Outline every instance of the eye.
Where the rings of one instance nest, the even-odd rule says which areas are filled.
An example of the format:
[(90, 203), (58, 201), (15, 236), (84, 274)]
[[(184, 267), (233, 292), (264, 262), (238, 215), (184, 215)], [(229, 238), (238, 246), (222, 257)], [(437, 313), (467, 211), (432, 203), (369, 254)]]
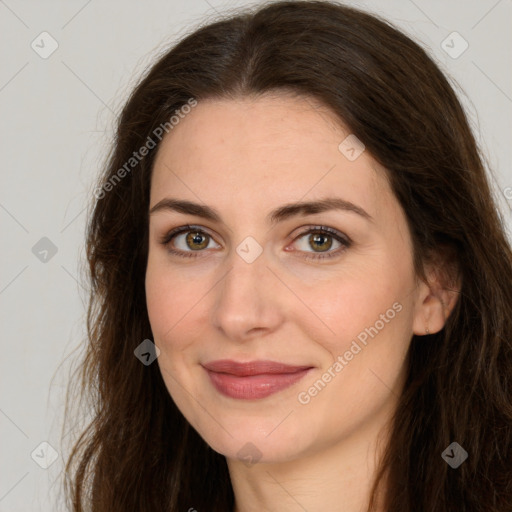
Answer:
[[(317, 226), (307, 230), (297, 237), (294, 242), (298, 240), (300, 252), (310, 253), (303, 256), (306, 259), (317, 260), (325, 258), (330, 258), (338, 256), (353, 244), (349, 237), (332, 228), (321, 226)], [(330, 251), (331, 248), (338, 243), (337, 250)], [(307, 250), (313, 248), (313, 254)]]
[(161, 241), (162, 245), (167, 246), (169, 253), (185, 257), (196, 257), (204, 249), (208, 248), (209, 244), (213, 239), (208, 233), (201, 229), (193, 226), (187, 225), (175, 229), (166, 234)]
[[(339, 256), (344, 251), (351, 246), (352, 242), (349, 237), (332, 228), (321, 226), (316, 226), (305, 231), (296, 238), (294, 242), (299, 241), (299, 252), (307, 253), (301, 257), (306, 259), (317, 260)], [(214, 241), (212, 237), (204, 230), (196, 226), (186, 225), (172, 230), (165, 235), (159, 242), (166, 247), (171, 254), (183, 257), (198, 257), (203, 250), (209, 248), (210, 242)], [(338, 247), (333, 251), (329, 250), (338, 243)], [(314, 249), (312, 253), (307, 249)], [(221, 247), (217, 244), (216, 248)]]

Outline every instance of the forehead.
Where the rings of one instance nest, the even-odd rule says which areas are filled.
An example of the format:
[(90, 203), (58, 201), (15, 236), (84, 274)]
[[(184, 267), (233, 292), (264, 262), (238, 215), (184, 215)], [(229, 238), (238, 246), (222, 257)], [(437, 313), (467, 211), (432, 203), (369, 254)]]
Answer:
[(318, 199), (327, 195), (336, 195), (359, 204), (373, 216), (379, 216), (393, 198), (383, 171), (365, 150), (356, 160), (350, 160), (338, 146), (351, 135), (334, 113), (311, 98), (278, 94), (258, 97), (233, 99), (213, 99), (199, 102), (162, 140), (153, 169), (150, 205), (154, 204), (168, 195), (215, 205), (220, 210), (229, 210), (235, 201), (238, 206), (237, 215), (241, 210), (240, 205), (247, 205), (246, 210), (263, 213), (282, 203), (293, 201)]

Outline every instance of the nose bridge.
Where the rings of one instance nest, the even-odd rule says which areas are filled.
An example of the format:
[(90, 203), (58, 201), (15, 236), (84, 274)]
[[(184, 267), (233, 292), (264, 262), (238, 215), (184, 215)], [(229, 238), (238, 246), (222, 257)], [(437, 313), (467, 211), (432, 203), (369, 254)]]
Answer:
[(224, 331), (227, 336), (242, 339), (247, 332), (257, 328), (273, 329), (279, 321), (279, 308), (272, 291), (274, 287), (271, 280), (275, 278), (268, 267), (269, 263), (265, 250), (253, 239), (244, 239), (238, 246), (234, 247), (227, 261), (228, 270), (219, 284), (212, 320), (215, 326)]
[(266, 286), (270, 272), (267, 267), (268, 263), (266, 255), (262, 247), (258, 245), (261, 249), (258, 249), (253, 242), (246, 242), (244, 241), (234, 248), (228, 259), (229, 271), (223, 280), (222, 289), (222, 294), (225, 299), (242, 300), (253, 303), (253, 307), (266, 296)]

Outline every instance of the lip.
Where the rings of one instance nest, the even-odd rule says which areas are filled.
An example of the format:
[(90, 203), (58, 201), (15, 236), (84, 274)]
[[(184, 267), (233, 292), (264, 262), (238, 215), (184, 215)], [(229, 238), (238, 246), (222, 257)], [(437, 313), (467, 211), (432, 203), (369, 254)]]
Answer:
[(304, 377), (312, 368), (311, 366), (299, 366), (289, 365), (273, 361), (264, 360), (245, 362), (240, 362), (229, 360), (219, 360), (211, 362), (202, 365), (207, 372), (213, 385), (220, 393), (231, 398), (248, 400), (265, 398), (289, 387)]

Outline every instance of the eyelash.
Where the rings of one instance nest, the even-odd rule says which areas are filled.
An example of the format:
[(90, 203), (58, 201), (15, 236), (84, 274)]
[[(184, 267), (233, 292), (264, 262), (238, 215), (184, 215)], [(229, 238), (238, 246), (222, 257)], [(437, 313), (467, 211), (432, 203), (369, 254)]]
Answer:
[[(332, 258), (337, 256), (351, 246), (352, 242), (350, 238), (331, 228), (324, 226), (315, 226), (299, 234), (293, 241), (293, 242), (309, 234), (328, 234), (340, 243), (342, 247), (332, 252), (320, 253), (311, 253), (315, 255), (302, 256), (308, 260), (319, 260)], [(213, 239), (213, 237), (200, 228), (192, 225), (186, 225), (172, 230), (165, 235), (159, 242), (166, 247), (170, 253), (182, 257), (199, 257), (199, 253), (203, 250), (193, 251), (183, 251), (172, 249), (168, 247), (172, 239), (176, 236), (183, 233), (194, 232), (199, 233)]]

